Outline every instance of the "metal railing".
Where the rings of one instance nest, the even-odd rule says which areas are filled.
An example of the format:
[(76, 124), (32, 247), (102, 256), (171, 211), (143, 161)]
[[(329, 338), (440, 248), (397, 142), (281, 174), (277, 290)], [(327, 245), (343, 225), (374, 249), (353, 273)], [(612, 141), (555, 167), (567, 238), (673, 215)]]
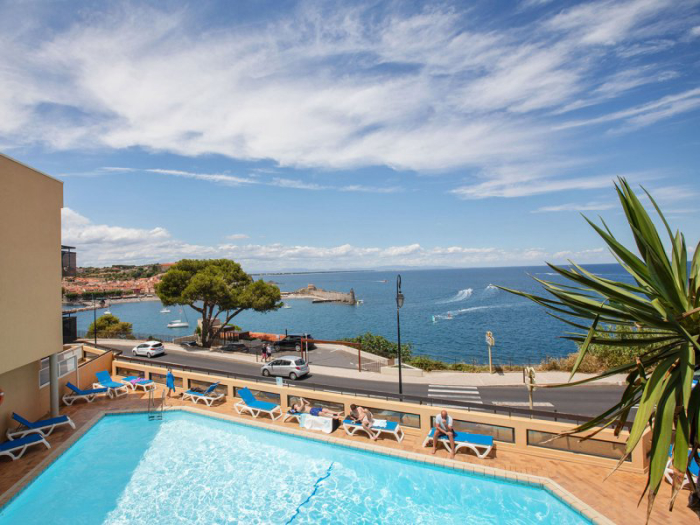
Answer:
[[(579, 424), (589, 421), (593, 417), (577, 414), (564, 413), (556, 411), (532, 410), (528, 408), (512, 407), (482, 403), (475, 403), (452, 399), (445, 399), (405, 394), (401, 395), (393, 393), (373, 391), (357, 388), (352, 388), (316, 383), (305, 381), (300, 384), (285, 382), (284, 386), (292, 388), (296, 387), (308, 390), (379, 399), (405, 402), (433, 406), (449, 406), (472, 412), (500, 414), (510, 417), (520, 417)], [(211, 368), (157, 361), (136, 357), (122, 355), (117, 356), (120, 361), (137, 363), (152, 367), (183, 371), (228, 378), (255, 382), (261, 384), (275, 385), (277, 381), (273, 378), (265, 378), (255, 375), (240, 373), (234, 373)], [(632, 426), (630, 421), (623, 426), (629, 430)]]

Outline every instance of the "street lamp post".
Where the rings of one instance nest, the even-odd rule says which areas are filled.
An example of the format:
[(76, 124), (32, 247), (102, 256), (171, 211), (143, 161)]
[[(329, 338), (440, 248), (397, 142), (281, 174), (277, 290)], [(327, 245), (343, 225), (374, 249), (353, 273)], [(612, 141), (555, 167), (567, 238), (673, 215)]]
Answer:
[(93, 306), (94, 320), (93, 325), (94, 339), (94, 343), (96, 349), (97, 347), (97, 334), (96, 313), (96, 303), (94, 291), (93, 291), (92, 295), (93, 301)]
[(403, 306), (404, 302), (404, 296), (401, 291), (401, 276), (397, 274), (397, 290), (396, 294), (397, 316), (397, 328), (398, 350), (398, 366), (399, 388), (399, 394), (402, 395), (402, 363), (401, 350), (400, 327), (400, 320), (399, 309)]

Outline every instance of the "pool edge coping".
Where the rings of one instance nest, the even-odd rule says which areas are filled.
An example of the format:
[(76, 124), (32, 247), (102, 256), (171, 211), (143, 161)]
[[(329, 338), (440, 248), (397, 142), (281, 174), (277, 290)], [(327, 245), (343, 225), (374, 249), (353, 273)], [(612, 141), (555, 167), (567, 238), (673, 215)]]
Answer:
[[(267, 422), (242, 418), (236, 415), (213, 412), (190, 406), (167, 407), (166, 412), (182, 411), (241, 424), (270, 431), (278, 431), (282, 433), (379, 454), (476, 474), (482, 476), (495, 478), (541, 488), (592, 522), (601, 525), (616, 525), (613, 521), (549, 478), (496, 468), (429, 456), (419, 453), (387, 448), (377, 444), (351, 441), (331, 436), (313, 434), (297, 429), (278, 426), (271, 427)], [(54, 449), (40, 462), (0, 496), (0, 509), (6, 506), (32, 482), (57, 460), (105, 416), (146, 413), (144, 409), (124, 409), (120, 410), (102, 410), (91, 418), (62, 443)]]

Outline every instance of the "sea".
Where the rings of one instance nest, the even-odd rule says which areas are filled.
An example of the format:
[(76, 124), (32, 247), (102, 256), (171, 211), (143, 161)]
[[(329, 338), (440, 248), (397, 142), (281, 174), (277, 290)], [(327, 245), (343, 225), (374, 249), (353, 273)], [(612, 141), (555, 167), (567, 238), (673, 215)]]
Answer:
[[(307, 299), (286, 300), (289, 307), (266, 313), (244, 311), (231, 321), (245, 330), (282, 334), (309, 334), (316, 339), (333, 340), (355, 336), (368, 332), (381, 335), (393, 341), (397, 341), (397, 319), (396, 296), (397, 274), (401, 276), (404, 304), (399, 313), (401, 343), (412, 343), (413, 353), (447, 361), (482, 364), (488, 362), (487, 330), (494, 335), (493, 359), (498, 364), (536, 364), (549, 357), (562, 357), (576, 351), (574, 343), (560, 338), (572, 328), (547, 314), (544, 308), (528, 300), (499, 289), (496, 285), (542, 295), (542, 286), (533, 278), (562, 281), (549, 267), (501, 267), (493, 268), (312, 273), (254, 276), (276, 283), (282, 291), (293, 291), (311, 284), (327, 290), (348, 292), (352, 289), (362, 304), (313, 303)], [(163, 307), (159, 301), (113, 304), (109, 310), (122, 321), (131, 322), (136, 334), (169, 337), (192, 334), (200, 314), (191, 308), (169, 307), (170, 313), (159, 313)], [(587, 270), (610, 279), (632, 282), (619, 265), (586, 265)], [(92, 311), (76, 313), (78, 331), (86, 331), (93, 318)], [(166, 324), (175, 319), (188, 320), (189, 328), (168, 329)]]

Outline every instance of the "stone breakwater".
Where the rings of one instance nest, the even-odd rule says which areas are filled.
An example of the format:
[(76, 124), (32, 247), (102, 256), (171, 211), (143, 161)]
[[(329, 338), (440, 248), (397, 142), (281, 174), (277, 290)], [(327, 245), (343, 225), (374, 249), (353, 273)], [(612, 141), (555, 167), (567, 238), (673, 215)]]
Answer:
[(335, 302), (347, 304), (356, 304), (357, 300), (353, 289), (348, 292), (329, 291), (319, 288), (312, 284), (309, 284), (308, 286), (292, 292), (281, 292), (282, 299), (310, 299), (314, 302)]

